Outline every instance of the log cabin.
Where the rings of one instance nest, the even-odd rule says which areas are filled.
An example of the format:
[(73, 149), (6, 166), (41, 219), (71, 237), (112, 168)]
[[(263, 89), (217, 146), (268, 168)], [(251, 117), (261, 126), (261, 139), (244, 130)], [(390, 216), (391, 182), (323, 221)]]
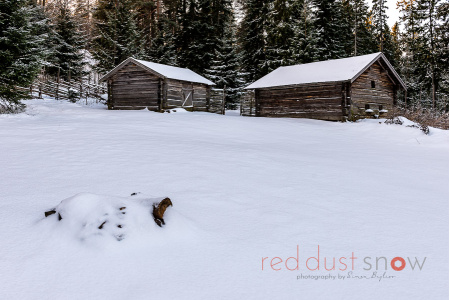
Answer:
[(254, 91), (255, 116), (270, 117), (294, 117), (336, 121), (355, 120), (363, 118), (376, 118), (385, 116), (396, 105), (398, 90), (406, 91), (406, 85), (383, 54), (380, 52), (367, 55), (290, 66), (280, 67), (272, 72), (246, 87), (245, 89)]
[(153, 111), (160, 111), (177, 107), (182, 107), (192, 111), (209, 111), (209, 101), (211, 89), (214, 83), (194, 72), (188, 69), (171, 66), (142, 60), (138, 60), (130, 57), (117, 66), (100, 79), (101, 82), (107, 81), (108, 93), (107, 109), (122, 110), (147, 109)]

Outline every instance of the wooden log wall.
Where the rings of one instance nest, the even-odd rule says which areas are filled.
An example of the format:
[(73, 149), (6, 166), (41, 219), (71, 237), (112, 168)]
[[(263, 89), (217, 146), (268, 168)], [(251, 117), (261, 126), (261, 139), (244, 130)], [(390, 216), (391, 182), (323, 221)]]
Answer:
[[(387, 114), (387, 112), (393, 108), (395, 96), (397, 92), (397, 87), (389, 77), (389, 73), (376, 61), (374, 64), (356, 79), (352, 84), (351, 108), (350, 109), (351, 119), (368, 118), (373, 118), (374, 116), (378, 116), (382, 117)], [(366, 112), (367, 109), (373, 110), (373, 112)], [(375, 87), (372, 87), (372, 80), (375, 84)]]
[(342, 110), (342, 82), (335, 82), (331, 83), (321, 83), (300, 85), (284, 87), (278, 87), (262, 89), (255, 90), (256, 108), (256, 116), (271, 117), (293, 117), (340, 121), (343, 117)]
[(131, 62), (119, 70), (117, 72), (111, 79), (111, 92), (112, 98), (110, 101), (110, 105), (112, 109), (142, 109), (146, 108), (153, 111), (160, 111), (160, 99), (161, 81), (159, 77)]
[[(171, 79), (162, 79), (156, 75), (131, 62), (118, 70), (108, 82), (110, 89), (108, 105), (109, 109), (142, 109), (146, 108), (153, 111), (159, 111), (179, 107), (183, 107), (188, 110), (193, 111), (210, 111), (215, 112), (215, 100), (210, 106), (211, 91), (211, 87), (205, 84), (195, 83)], [(220, 106), (223, 106), (223, 99)]]
[[(164, 83), (165, 84), (165, 88), (164, 92), (165, 96), (164, 103), (164, 109), (168, 109), (177, 107), (181, 107), (184, 105), (188, 109), (194, 111), (208, 111), (209, 93), (210, 87), (204, 84), (197, 83), (193, 83), (171, 79), (166, 79)], [(185, 101), (190, 92), (191, 95), (185, 103)]]

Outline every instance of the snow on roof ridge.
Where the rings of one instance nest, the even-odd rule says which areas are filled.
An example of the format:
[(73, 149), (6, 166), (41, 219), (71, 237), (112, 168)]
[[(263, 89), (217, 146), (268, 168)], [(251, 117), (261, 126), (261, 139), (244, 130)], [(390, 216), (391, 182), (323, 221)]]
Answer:
[(283, 66), (278, 68), (246, 87), (245, 89), (266, 88), (271, 87), (292, 85), (313, 83), (342, 81), (351, 80), (356, 76), (378, 57), (382, 57), (385, 58), (381, 51), (376, 53), (337, 59), (328, 60), (288, 66)]
[(174, 79), (191, 82), (199, 83), (203, 83), (209, 85), (215, 85), (214, 83), (202, 76), (191, 70), (187, 68), (178, 67), (169, 65), (152, 62), (151, 61), (139, 60), (134, 58), (132, 59), (140, 63), (150, 69), (170, 79)]
[(377, 52), (375, 53), (367, 54), (356, 56), (351, 56), (349, 57), (332, 59), (320, 61), (311, 62), (307, 63), (299, 64), (285, 66), (281, 66), (278, 68), (285, 68), (294, 66), (305, 65), (322, 63), (327, 62), (341, 60), (354, 58), (358, 57), (373, 56), (375, 57), (383, 53), (381, 52)]
[(216, 85), (213, 82), (191, 70), (187, 68), (184, 68), (157, 63), (149, 61), (141, 60), (131, 57), (129, 57), (114, 68), (99, 80), (103, 81), (111, 76), (119, 69), (123, 66), (130, 61), (133, 61), (140, 65), (140, 66), (156, 73), (162, 77), (172, 79), (189, 82), (197, 83), (201, 83), (209, 85)]
[(138, 59), (131, 57), (135, 60), (142, 63), (150, 63), (156, 65), (167, 67), (170, 67), (180, 69), (184, 69), (189, 70), (191, 69), (181, 67), (173, 66), (165, 64), (158, 63), (150, 61), (142, 60), (143, 59)]

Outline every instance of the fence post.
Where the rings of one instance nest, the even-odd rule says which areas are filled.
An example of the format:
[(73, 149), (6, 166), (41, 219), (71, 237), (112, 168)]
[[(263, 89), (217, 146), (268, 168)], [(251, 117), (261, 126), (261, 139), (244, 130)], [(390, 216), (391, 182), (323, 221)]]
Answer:
[(87, 99), (90, 93), (90, 87), (91, 77), (91, 73), (89, 73), (88, 76), (88, 82), (86, 94), (86, 102), (87, 100)]
[(245, 96), (243, 95), (241, 95), (240, 98), (240, 114), (242, 117), (243, 113), (243, 101)]
[(253, 99), (251, 96), (250, 101), (250, 108), (249, 115), (252, 116), (253, 104)]
[(225, 108), (226, 92), (226, 85), (224, 85), (223, 92), (222, 107), (222, 115), (225, 115)]
[(59, 91), (60, 75), (60, 67), (58, 67), (57, 80), (56, 95), (56, 100), (59, 100)]

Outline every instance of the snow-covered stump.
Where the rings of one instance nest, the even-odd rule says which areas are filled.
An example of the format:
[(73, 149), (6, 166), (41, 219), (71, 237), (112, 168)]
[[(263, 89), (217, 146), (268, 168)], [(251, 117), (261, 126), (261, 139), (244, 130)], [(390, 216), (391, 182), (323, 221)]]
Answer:
[(59, 226), (62, 226), (69, 234), (73, 234), (82, 241), (95, 237), (112, 237), (118, 241), (122, 240), (135, 229), (150, 228), (156, 225), (160, 227), (165, 224), (164, 217), (165, 212), (168, 206), (173, 206), (170, 198), (165, 197), (161, 198), (143, 198), (137, 197), (137, 193), (133, 193), (130, 197), (115, 197), (85, 193), (81, 193), (62, 201), (59, 205), (45, 213), (45, 218), (57, 218)]

